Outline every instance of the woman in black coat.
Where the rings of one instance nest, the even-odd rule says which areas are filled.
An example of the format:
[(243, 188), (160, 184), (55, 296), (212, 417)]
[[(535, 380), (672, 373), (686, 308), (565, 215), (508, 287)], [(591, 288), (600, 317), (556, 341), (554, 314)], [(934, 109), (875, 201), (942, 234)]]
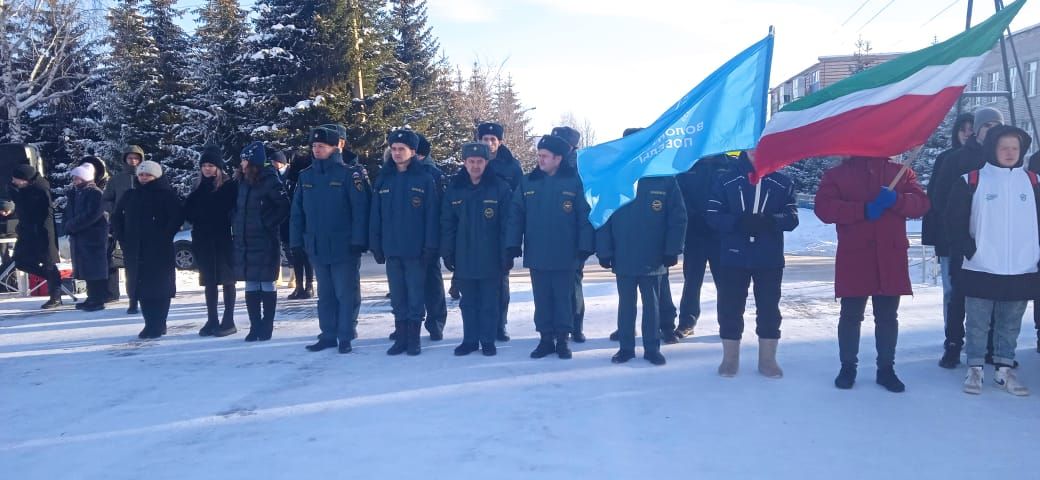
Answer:
[[(218, 149), (213, 150), (207, 149), (200, 160), (200, 174), (192, 191), (186, 199), (185, 210), (186, 220), (192, 224), (192, 252), (198, 269), (200, 285), (204, 287), (207, 310), (207, 322), (199, 332), (200, 336), (224, 337), (238, 332), (233, 318), (236, 299), (236, 284), (233, 265), (231, 218), (236, 205), (238, 188), (237, 181), (230, 178), (224, 171), (224, 162)], [(222, 321), (218, 319), (217, 303), (219, 286), (223, 287), (224, 312)]]
[(64, 222), (65, 230), (69, 235), (74, 277), (87, 282), (87, 299), (75, 307), (87, 311), (103, 310), (107, 298), (108, 264), (108, 241), (109, 223), (104, 211), (102, 201), (102, 191), (94, 184), (94, 167), (88, 163), (76, 167), (70, 173), (74, 183), (67, 194), (67, 203)]
[(129, 296), (138, 300), (145, 325), (138, 338), (158, 338), (164, 334), (171, 300), (176, 292), (175, 264), (173, 239), (183, 223), (183, 214), (180, 200), (162, 173), (162, 167), (152, 160), (140, 163), (136, 172), (140, 186), (127, 192), (119, 201), (113, 214), (113, 231), (124, 250), (124, 260), (127, 266), (127, 288)]
[(30, 165), (19, 165), (14, 168), (12, 175), (12, 183), (15, 188), (10, 191), (11, 200), (4, 203), (0, 216), (7, 217), (17, 211), (18, 222), (16, 229), (17, 238), (13, 258), (17, 269), (46, 279), (50, 300), (41, 306), (44, 310), (61, 306), (61, 282), (60, 273), (56, 265), (59, 260), (54, 226), (53, 211), (49, 182)]
[(279, 227), (289, 214), (289, 201), (277, 173), (271, 166), (265, 148), (261, 142), (253, 142), (244, 149), (241, 155), (238, 195), (233, 223), (234, 241), (234, 264), (236, 279), (245, 282), (247, 310), (251, 326), (245, 341), (269, 340), (272, 336), (276, 302), (275, 280), (279, 277), (280, 263)]

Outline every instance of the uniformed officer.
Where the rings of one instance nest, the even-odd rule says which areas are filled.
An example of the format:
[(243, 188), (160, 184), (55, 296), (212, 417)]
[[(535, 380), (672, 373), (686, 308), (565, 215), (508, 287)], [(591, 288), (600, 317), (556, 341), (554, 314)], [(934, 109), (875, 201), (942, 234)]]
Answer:
[[(574, 328), (570, 339), (577, 343), (584, 343), (587, 339), (583, 333), (583, 323), (585, 311), (585, 305), (582, 286), (583, 282), (583, 272), (585, 264), (583, 261), (578, 267), (575, 277), (574, 298)], [(573, 168), (577, 169), (577, 154), (581, 141), (581, 134), (574, 128), (567, 126), (561, 126), (552, 128), (551, 135), (559, 137), (567, 141), (571, 148), (570, 153), (566, 156), (565, 161), (571, 164)]]
[[(446, 324), (447, 312), (443, 276), (439, 259), (434, 259), (428, 266), (424, 301), (426, 312), (425, 327), (432, 341), (439, 341), (443, 339), (443, 330)], [(416, 152), (417, 158), (426, 170), (434, 179), (439, 197), (443, 195), (447, 186), (448, 178), (438, 166), (431, 154), (431, 145), (422, 134), (418, 134), (419, 142)]]
[(302, 250), (315, 269), (318, 282), (318, 312), (320, 333), (317, 343), (305, 347), (314, 352), (337, 346), (340, 353), (348, 353), (352, 350), (351, 342), (356, 336), (356, 312), (360, 304), (360, 256), (366, 249), (368, 241), (368, 224), (370, 191), (367, 178), (359, 168), (345, 165), (339, 146), (340, 136), (338, 130), (320, 127), (311, 132), (312, 166), (300, 172), (292, 204), (290, 220), (290, 245), (294, 251)]
[[(485, 122), (477, 126), (476, 140), (487, 145), (491, 154), (490, 168), (498, 176), (508, 183), (515, 192), (523, 176), (523, 172), (520, 164), (506, 145), (502, 144), (504, 137), (504, 128), (499, 123)], [(505, 271), (502, 280), (501, 313), (499, 329), (497, 333), (497, 340), (504, 342), (511, 340), (505, 327), (508, 321), (508, 307), (510, 299), (509, 280), (508, 271)]]
[(647, 177), (639, 180), (635, 199), (612, 214), (607, 223), (598, 230), (596, 238), (597, 254), (601, 266), (612, 269), (615, 274), (619, 299), (617, 319), (620, 349), (612, 358), (613, 363), (623, 363), (635, 357), (636, 294), (638, 289), (642, 302), (642, 331), (644, 358), (655, 365), (665, 365), (665, 359), (660, 352), (659, 295), (668, 267), (676, 265), (683, 248), (686, 224), (685, 205), (674, 177)]
[(512, 199), (512, 188), (488, 169), (490, 154), (488, 147), (481, 143), (470, 143), (463, 146), (464, 169), (452, 178), (442, 204), (441, 231), (441, 252), (447, 269), (454, 272), (456, 281), (461, 291), (460, 307), (463, 320), (463, 342), (454, 350), (457, 356), (468, 355), (480, 348), (485, 356), (496, 355), (495, 340), (499, 324), (501, 287), (500, 279), (504, 271), (511, 267), (512, 257), (505, 257), (506, 226)]
[(567, 344), (574, 320), (573, 301), (574, 276), (579, 264), (592, 254), (594, 233), (588, 218), (590, 207), (585, 201), (580, 180), (575, 169), (563, 159), (570, 151), (570, 145), (563, 139), (553, 136), (543, 136), (538, 143), (538, 167), (523, 178), (514, 194), (507, 239), (508, 256), (515, 258), (523, 253), (524, 264), (530, 271), (535, 308), (534, 320), (541, 339), (537, 347), (531, 354), (531, 358), (541, 358), (553, 353), (564, 359), (571, 359), (572, 353)]
[(439, 197), (434, 179), (422, 166), (415, 154), (419, 140), (417, 135), (409, 130), (396, 130), (388, 136), (391, 152), (391, 160), (385, 163), (375, 184), (370, 216), (369, 245), (378, 264), (386, 264), (386, 268), (397, 335), (387, 354), (398, 355), (405, 352), (412, 356), (421, 354), (420, 333), (425, 314), (424, 295), (428, 265), (437, 259), (439, 238)]

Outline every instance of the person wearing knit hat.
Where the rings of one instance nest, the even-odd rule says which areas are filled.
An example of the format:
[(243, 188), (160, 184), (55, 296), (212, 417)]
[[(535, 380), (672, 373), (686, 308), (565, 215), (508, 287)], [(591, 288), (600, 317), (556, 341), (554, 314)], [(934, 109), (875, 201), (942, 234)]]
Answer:
[(561, 359), (571, 359), (572, 353), (568, 346), (568, 340), (574, 328), (574, 282), (578, 265), (584, 262), (594, 251), (593, 229), (588, 218), (590, 208), (585, 199), (581, 181), (573, 167), (562, 160), (572, 147), (564, 140), (553, 135), (540, 138), (537, 152), (538, 168), (523, 177), (514, 194), (506, 244), (507, 258), (512, 259), (523, 255), (524, 264), (530, 271), (535, 310), (534, 319), (541, 340), (530, 356), (534, 358), (542, 358), (554, 353)]
[[(199, 332), (200, 336), (224, 337), (238, 332), (234, 317), (237, 293), (233, 264), (231, 220), (237, 199), (238, 183), (229, 177), (222, 167), (224, 162), (218, 146), (213, 146), (205, 149), (201, 159), (199, 176), (185, 201), (185, 218), (192, 226), (192, 251), (199, 276), (199, 283), (204, 289), (204, 296), (206, 304), (207, 320)], [(223, 317), (218, 316), (218, 288), (223, 288)]]
[(995, 126), (1004, 124), (1003, 114), (997, 109), (990, 107), (983, 107), (976, 110), (974, 114), (973, 128), (977, 137), (981, 136), (980, 142), (984, 141), (985, 134), (980, 132), (985, 128), (991, 128)]
[(17, 211), (18, 222), (16, 228), (17, 239), (12, 257), (15, 266), (18, 270), (44, 278), (47, 282), (47, 289), (50, 299), (40, 307), (44, 309), (51, 309), (61, 306), (62, 287), (60, 273), (56, 266), (59, 260), (53, 220), (54, 208), (51, 201), (50, 184), (32, 165), (22, 164), (14, 167), (12, 174), (12, 184), (14, 188), (9, 190), (10, 200), (3, 202), (0, 217), (6, 218)]
[[(115, 211), (116, 206), (125, 194), (139, 185), (136, 173), (136, 168), (145, 158), (145, 151), (139, 145), (129, 145), (121, 151), (120, 162), (113, 162), (114, 172), (109, 179), (96, 182), (98, 188), (103, 189), (103, 205), (106, 212), (110, 214)], [(120, 297), (120, 280), (119, 269), (123, 267), (121, 248), (115, 239), (109, 239), (109, 261), (110, 273), (107, 285), (108, 292), (107, 301), (111, 302), (118, 301)], [(137, 314), (139, 309), (135, 298), (130, 297), (127, 314)]]
[(94, 183), (94, 167), (87, 162), (71, 170), (72, 186), (66, 196), (67, 200), (63, 224), (69, 235), (70, 249), (75, 279), (84, 280), (87, 284), (87, 297), (85, 301), (77, 304), (75, 308), (90, 312), (104, 309), (108, 294), (109, 264), (108, 246), (109, 238), (109, 223), (102, 201), (102, 192)]
[(233, 223), (234, 259), (233, 263), (237, 280), (245, 282), (246, 302), (251, 326), (245, 340), (249, 342), (271, 340), (277, 300), (275, 284), (281, 269), (281, 248), (278, 227), (289, 215), (290, 204), (283, 186), (276, 171), (270, 166), (266, 148), (262, 142), (254, 141), (244, 148), (241, 154), (241, 168), (237, 175), (239, 186)]
[[(504, 128), (499, 123), (485, 122), (478, 125), (476, 133), (476, 140), (488, 146), (491, 157), (489, 165), (491, 171), (509, 184), (512, 190), (516, 190), (524, 174), (520, 163), (504, 143)], [(507, 270), (502, 277), (501, 312), (499, 330), (496, 339), (502, 343), (510, 340), (506, 326), (508, 322), (508, 308), (510, 300), (509, 275)]]
[(144, 327), (138, 335), (139, 339), (155, 339), (165, 334), (171, 299), (176, 295), (176, 270), (174, 238), (184, 222), (181, 200), (163, 174), (161, 166), (153, 161), (144, 161), (136, 169), (139, 186), (126, 193), (111, 216), (113, 234), (123, 247), (124, 259), (127, 272), (127, 294), (139, 303), (140, 311), (144, 321)]
[(390, 146), (391, 159), (384, 163), (373, 189), (369, 234), (369, 246), (377, 262), (386, 266), (397, 335), (387, 354), (398, 355), (406, 352), (412, 356), (421, 354), (420, 333), (425, 315), (426, 278), (430, 264), (437, 261), (438, 255), (440, 206), (438, 189), (434, 178), (414, 156), (419, 137), (411, 130), (396, 130), (388, 136), (387, 142)]
[[(576, 272), (574, 292), (575, 296), (574, 302), (575, 306), (574, 330), (570, 338), (576, 343), (584, 343), (586, 338), (583, 332), (583, 328), (585, 309), (585, 305), (583, 292), (584, 262), (578, 268)], [(559, 126), (552, 129), (550, 135), (562, 138), (571, 146), (571, 150), (565, 158), (565, 161), (569, 163), (573, 168), (577, 169), (577, 151), (581, 141), (581, 134), (574, 128), (567, 126)]]

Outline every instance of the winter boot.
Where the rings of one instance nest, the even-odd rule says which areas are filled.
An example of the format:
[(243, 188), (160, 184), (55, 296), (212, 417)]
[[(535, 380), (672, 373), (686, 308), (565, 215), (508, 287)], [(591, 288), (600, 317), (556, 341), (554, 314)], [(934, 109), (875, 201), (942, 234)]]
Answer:
[(994, 381), (999, 388), (1006, 391), (1011, 394), (1017, 396), (1029, 396), (1029, 390), (1017, 380), (1017, 377), (1011, 367), (999, 365), (996, 370)]
[[(694, 336), (694, 326), (690, 325), (686, 325), (680, 324), (675, 331), (675, 335), (680, 339)], [(696, 318), (693, 320), (696, 321)]]
[(339, 342), (338, 349), (338, 353), (343, 354), (347, 354), (352, 352), (352, 346), (350, 341), (343, 341)]
[(776, 358), (778, 343), (778, 339), (759, 339), (759, 353), (758, 370), (760, 374), (769, 378), (779, 379), (783, 377), (783, 371), (777, 363)]
[(408, 332), (406, 344), (408, 356), (418, 356), (421, 352), (421, 337), (422, 322), (408, 322), (407, 324)]
[(511, 340), (511, 338), (508, 334), (505, 326), (503, 325), (499, 327), (499, 329), (496, 338), (497, 342), (507, 342)]
[(426, 328), (428, 332), (431, 341), (439, 341), (443, 340), (443, 332), (440, 326), (435, 322), (428, 320), (426, 322)]
[(262, 328), (258, 335), (258, 340), (263, 341), (267, 341), (271, 339), (273, 334), (273, 326), (274, 318), (276, 314), (277, 298), (276, 292), (262, 292), (261, 296), (262, 308)]
[(199, 335), (204, 337), (209, 336), (214, 336), (216, 331), (219, 327), (219, 323), (214, 318), (210, 318), (199, 331)]
[(893, 367), (887, 367), (883, 368), (878, 368), (876, 376), (876, 383), (882, 386), (889, 391), (895, 393), (900, 393), (905, 391), (905, 386), (895, 374)]
[(56, 297), (52, 296), (47, 302), (43, 304), (40, 308), (45, 310), (57, 308), (63, 305), (60, 296)]
[(246, 342), (253, 342), (258, 340), (263, 329), (261, 314), (261, 304), (262, 300), (261, 295), (262, 292), (256, 291), (250, 291), (245, 293), (247, 309), (250, 325), (250, 329), (245, 339)]
[(560, 359), (572, 359), (572, 352), (568, 345), (568, 339), (569, 335), (565, 333), (557, 335), (556, 347), (556, 351)]
[(619, 333), (616, 329), (608, 337), (610, 341), (615, 341), (615, 342), (619, 340)]
[(583, 332), (579, 331), (575, 331), (571, 334), (571, 338), (573, 342), (578, 343), (585, 343), (587, 339)]
[(643, 357), (645, 359), (655, 366), (662, 366), (666, 364), (665, 358), (660, 351), (645, 351)]
[(308, 299), (316, 297), (313, 285), (314, 284), (308, 283), (308, 284), (304, 291), (304, 296), (300, 298), (303, 299)]
[(287, 296), (287, 300), (294, 300), (301, 299), (304, 294), (304, 289), (300, 287), (302, 286), (298, 286)]
[(739, 367), (740, 345), (740, 340), (722, 339), (723, 351), (723, 360), (718, 369), (718, 375), (725, 377), (734, 377), (738, 373)]
[(392, 346), (387, 350), (387, 354), (393, 356), (399, 355), (405, 352), (407, 348), (407, 328), (403, 322), (395, 322), (395, 329), (396, 337)]
[(129, 300), (129, 305), (126, 313), (129, 315), (135, 315), (139, 313), (138, 302), (134, 297)]
[(213, 334), (216, 337), (225, 337), (237, 333), (237, 328), (234, 319), (234, 300), (229, 301), (226, 295), (225, 297), (225, 308), (222, 321)]
[(320, 340), (314, 344), (308, 345), (305, 347), (308, 351), (313, 352), (318, 352), (324, 350), (328, 348), (337, 347), (337, 341), (328, 341)]
[(669, 345), (678, 344), (679, 340), (674, 331), (670, 329), (660, 331), (660, 339), (661, 343), (665, 345)]
[(621, 349), (611, 357), (611, 362), (617, 364), (625, 363), (634, 358), (636, 354), (631, 350)]
[(481, 342), (481, 351), (484, 356), (495, 356), (497, 353), (497, 348), (494, 342)]
[(963, 392), (970, 394), (977, 395), (982, 393), (982, 387), (984, 379), (983, 366), (969, 366), (963, 386)]
[(454, 356), (465, 356), (478, 350), (480, 347), (477, 343), (463, 343), (454, 349)]
[(839, 389), (847, 390), (852, 388), (855, 382), (857, 374), (857, 367), (855, 364), (847, 363), (843, 363), (839, 373), (834, 382), (835, 386)]
[(955, 369), (960, 363), (961, 347), (956, 345), (946, 345), (944, 353), (938, 364), (941, 367), (947, 369)]
[(535, 350), (530, 354), (530, 358), (537, 359), (543, 358), (551, 354), (556, 352), (556, 345), (553, 339), (553, 335), (548, 333), (541, 333), (540, 341)]

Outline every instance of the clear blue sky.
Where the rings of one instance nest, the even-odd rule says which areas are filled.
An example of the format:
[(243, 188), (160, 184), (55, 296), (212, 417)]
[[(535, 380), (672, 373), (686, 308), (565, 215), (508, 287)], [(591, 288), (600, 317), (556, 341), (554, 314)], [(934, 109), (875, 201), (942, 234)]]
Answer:
[[(475, 59), (494, 64), (504, 64), (504, 70), (512, 75), (523, 102), (530, 107), (536, 133), (547, 132), (566, 111), (590, 120), (600, 142), (618, 137), (626, 126), (645, 126), (730, 57), (766, 35), (770, 24), (777, 28), (771, 86), (812, 65), (819, 56), (853, 53), (858, 37), (871, 41), (875, 52), (913, 51), (963, 31), (967, 0), (457, 0), (428, 0), (430, 23), (450, 61), (467, 70)], [(1040, 22), (1040, 0), (1031, 0), (1012, 24), (1014, 31)], [(976, 0), (973, 24), (994, 13), (993, 1)], [(180, 0), (179, 6), (198, 7), (202, 0)], [(241, 0), (244, 7), (252, 6), (254, 0)]]

